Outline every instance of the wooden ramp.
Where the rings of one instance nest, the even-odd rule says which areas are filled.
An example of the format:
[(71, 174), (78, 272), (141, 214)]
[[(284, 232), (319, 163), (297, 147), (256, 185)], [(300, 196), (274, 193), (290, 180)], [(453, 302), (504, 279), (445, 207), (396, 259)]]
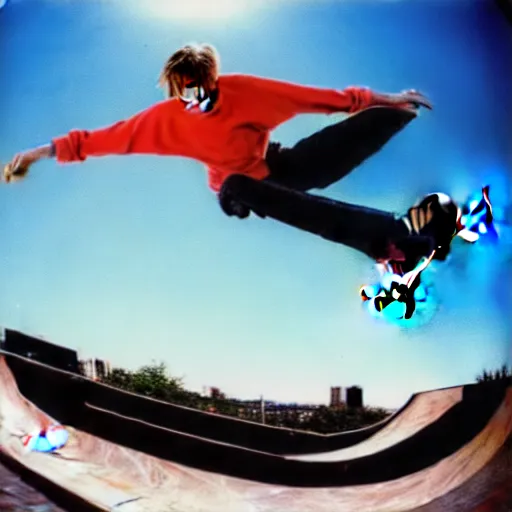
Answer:
[[(16, 471), (30, 475), (43, 486), (50, 488), (59, 502), (59, 491), (68, 501), (75, 496), (77, 506), (67, 505), (67, 510), (92, 510), (201, 512), (256, 512), (417, 511), (499, 510), (486, 508), (508, 499), (512, 469), (510, 446), (512, 427), (512, 389), (493, 386), (453, 388), (419, 395), (408, 406), (412, 413), (403, 412), (393, 427), (393, 421), (360, 444), (346, 448), (352, 451), (332, 455), (322, 454), (322, 460), (306, 461), (236, 446), (173, 430), (89, 404), (68, 403), (69, 417), (52, 417), (38, 406), (39, 395), (23, 396), (9, 365), (9, 356), (4, 354), (0, 359), (0, 454)], [(22, 435), (57, 421), (68, 425), (70, 440), (62, 450), (52, 455), (24, 451), (21, 439)], [(39, 394), (45, 395), (44, 382), (39, 382)], [(46, 399), (58, 401), (60, 397), (55, 395)]]
[(310, 455), (288, 456), (287, 459), (307, 461), (342, 461), (364, 456), (381, 451), (409, 438), (437, 420), (451, 408), (463, 399), (463, 387), (455, 387), (453, 388), (445, 389), (422, 393), (415, 395), (406, 408), (390, 422), (368, 439), (348, 448)]

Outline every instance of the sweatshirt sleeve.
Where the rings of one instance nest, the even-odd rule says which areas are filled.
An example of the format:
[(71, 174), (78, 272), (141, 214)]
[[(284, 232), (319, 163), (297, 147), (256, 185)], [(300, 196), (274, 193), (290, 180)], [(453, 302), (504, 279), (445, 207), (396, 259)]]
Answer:
[(67, 134), (53, 139), (52, 144), (55, 149), (55, 155), (58, 163), (68, 163), (86, 160), (89, 157), (95, 157), (113, 155), (142, 154), (167, 155), (177, 154), (178, 150), (176, 139), (173, 135), (173, 113), (175, 106), (174, 102), (168, 100), (156, 104), (132, 117), (109, 126), (94, 130), (72, 130)]
[(244, 79), (248, 89), (253, 91), (252, 95), (255, 103), (264, 106), (270, 120), (280, 123), (299, 114), (310, 113), (317, 113), (330, 114), (340, 112), (353, 113), (364, 109), (374, 104), (374, 94), (369, 88), (352, 86), (341, 90), (300, 85), (284, 81), (263, 78), (246, 75)]

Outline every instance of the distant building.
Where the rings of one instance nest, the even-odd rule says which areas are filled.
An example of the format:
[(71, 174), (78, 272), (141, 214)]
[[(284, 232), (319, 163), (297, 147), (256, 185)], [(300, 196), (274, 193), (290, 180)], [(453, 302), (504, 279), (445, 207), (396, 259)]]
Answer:
[(80, 361), (80, 373), (86, 377), (92, 380), (99, 381), (104, 380), (111, 372), (111, 367), (110, 363), (102, 360), (90, 358), (90, 359)]
[(90, 359), (80, 361), (80, 373), (84, 376), (90, 379), (94, 380), (95, 376), (95, 372), (94, 361), (91, 357)]
[(261, 416), (269, 418), (283, 418), (291, 416), (298, 419), (305, 420), (311, 417), (319, 407), (318, 405), (307, 404), (285, 403), (270, 401), (265, 401), (261, 400), (233, 400), (238, 406), (238, 417), (260, 421)]
[(79, 370), (78, 372), (79, 374), (84, 376), (87, 374), (87, 370), (86, 365), (87, 362), (83, 360), (79, 360), (78, 365)]
[(5, 329), (4, 338), (2, 345), (2, 349), (8, 352), (32, 359), (41, 363), (63, 370), (75, 373), (79, 373), (79, 363), (76, 351), (71, 349), (54, 344), (36, 337), (30, 336), (15, 330)]
[(346, 404), (348, 408), (359, 408), (363, 407), (363, 391), (361, 387), (357, 386), (351, 386), (346, 389)]
[(99, 380), (103, 380), (107, 375), (107, 368), (105, 363), (103, 360), (95, 359), (95, 364), (96, 378)]
[(337, 408), (335, 407), (340, 407), (343, 405), (342, 398), (342, 388), (340, 387), (331, 387), (330, 394), (330, 407)]

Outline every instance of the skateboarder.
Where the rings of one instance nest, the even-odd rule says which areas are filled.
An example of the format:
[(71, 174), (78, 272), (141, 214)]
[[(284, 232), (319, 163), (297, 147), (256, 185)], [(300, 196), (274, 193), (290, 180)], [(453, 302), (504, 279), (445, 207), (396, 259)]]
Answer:
[[(50, 143), (18, 154), (4, 167), (4, 182), (22, 180), (34, 163), (44, 158), (55, 158), (61, 164), (84, 161), (91, 157), (114, 155), (145, 154), (188, 157), (206, 165), (209, 187), (217, 194), (227, 177), (238, 173), (258, 181), (265, 179), (291, 189), (302, 191), (329, 186), (343, 177), (376, 152), (416, 116), (419, 107), (433, 108), (425, 97), (414, 91), (391, 94), (378, 93), (363, 87), (348, 87), (342, 90), (300, 85), (282, 81), (241, 74), (219, 74), (219, 57), (211, 45), (186, 45), (170, 56), (161, 73), (160, 82), (168, 98), (128, 118), (109, 126), (90, 131), (75, 129), (64, 135), (53, 138)], [(268, 143), (273, 129), (297, 115), (309, 113), (326, 114), (345, 113), (349, 116), (311, 135), (290, 148), (284, 148), (277, 142)], [(241, 217), (248, 214), (234, 201), (230, 208)]]

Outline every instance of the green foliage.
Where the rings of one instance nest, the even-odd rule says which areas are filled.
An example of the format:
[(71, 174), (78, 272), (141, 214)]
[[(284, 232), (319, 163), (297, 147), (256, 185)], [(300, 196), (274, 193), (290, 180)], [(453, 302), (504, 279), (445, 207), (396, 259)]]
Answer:
[(114, 368), (108, 376), (103, 379), (103, 382), (112, 386), (120, 388), (129, 391), (133, 391), (131, 383), (132, 381), (132, 374), (124, 369), (118, 368)]
[(381, 421), (390, 415), (388, 412), (382, 409), (365, 407), (352, 409), (348, 408), (335, 409), (323, 406), (317, 409), (309, 419), (304, 424), (302, 428), (320, 433), (329, 433), (354, 430), (366, 427)]
[[(377, 423), (388, 417), (389, 413), (383, 409), (366, 407), (354, 409), (344, 408), (338, 408), (336, 409), (325, 406), (320, 406), (311, 410), (303, 410), (299, 405), (296, 409), (292, 407), (288, 408), (284, 407), (282, 411), (276, 412), (266, 412), (265, 423), (273, 426), (312, 431), (325, 434), (358, 429)], [(254, 421), (261, 421), (261, 414), (259, 413), (249, 418)]]
[(145, 396), (163, 400), (169, 400), (174, 396), (178, 395), (184, 391), (181, 379), (172, 378), (168, 376), (166, 365), (163, 363), (158, 364), (148, 365), (143, 366), (136, 371), (132, 372), (119, 368), (114, 368), (109, 376), (104, 379), (104, 383), (132, 392)]

